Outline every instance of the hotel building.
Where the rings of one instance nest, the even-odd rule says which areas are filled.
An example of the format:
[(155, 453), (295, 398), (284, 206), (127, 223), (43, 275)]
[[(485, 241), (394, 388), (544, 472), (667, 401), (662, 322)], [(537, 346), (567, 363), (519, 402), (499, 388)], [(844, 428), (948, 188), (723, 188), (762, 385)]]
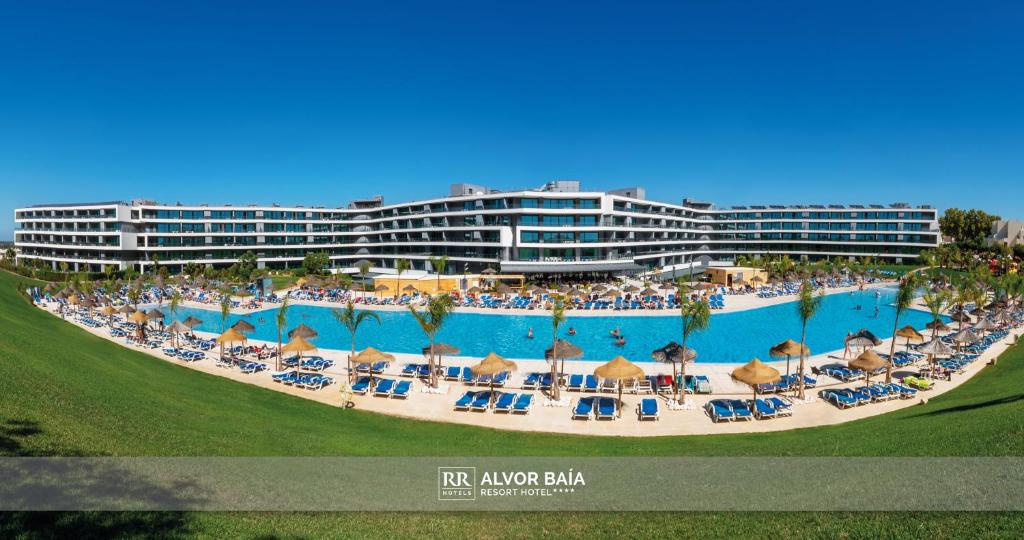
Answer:
[(561, 180), (533, 189), (503, 192), (472, 184), (454, 184), (448, 197), (386, 205), (382, 198), (353, 201), (344, 208), (217, 205), (167, 205), (145, 200), (73, 204), (43, 204), (15, 210), (15, 240), (20, 260), (38, 260), (56, 269), (65, 261), (71, 270), (99, 272), (110, 266), (151, 272), (154, 263), (177, 270), (188, 263), (227, 267), (248, 251), (255, 253), (260, 268), (298, 267), (308, 252), (327, 252), (333, 269), (349, 271), (361, 261), (369, 261), (375, 271), (386, 272), (400, 259), (407, 259), (415, 270), (430, 271), (429, 257), (448, 255), (448, 273), (477, 272), (489, 267), (506, 272), (533, 274), (574, 273), (623, 274), (657, 269), (680, 272), (732, 263), (737, 256), (789, 255), (792, 259), (875, 257), (884, 262), (898, 263), (915, 259), (921, 250), (935, 247), (941, 242), (936, 210), (929, 206), (891, 205), (765, 205), (718, 208), (710, 203), (684, 199), (678, 204), (648, 200), (642, 187), (599, 192), (581, 191), (578, 181)]

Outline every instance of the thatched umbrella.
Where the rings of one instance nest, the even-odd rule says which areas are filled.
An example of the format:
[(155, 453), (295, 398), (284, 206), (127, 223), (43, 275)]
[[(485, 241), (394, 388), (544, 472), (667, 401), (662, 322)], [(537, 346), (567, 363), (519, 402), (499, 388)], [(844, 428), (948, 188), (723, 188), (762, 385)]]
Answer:
[(238, 320), (235, 324), (230, 327), (242, 333), (248, 333), (253, 331), (257, 328), (246, 320)]
[(754, 407), (756, 411), (757, 387), (760, 384), (766, 384), (778, 381), (780, 377), (779, 371), (765, 364), (758, 359), (755, 358), (746, 364), (734, 370), (731, 375), (733, 379), (751, 386), (753, 390), (753, 400), (755, 403)]
[(493, 381), (494, 376), (504, 372), (511, 372), (516, 370), (517, 366), (515, 362), (508, 360), (491, 351), (479, 364), (469, 367), (474, 376), (490, 376), (490, 390), (489, 394), (491, 402), (494, 400)]
[(639, 292), (640, 296), (655, 296), (659, 294), (656, 290), (649, 287)]
[(146, 312), (147, 315), (150, 320), (161, 320), (166, 318), (166, 314), (158, 309), (154, 308)]
[(100, 311), (101, 314), (108, 316), (109, 321), (108, 322), (109, 326), (113, 326), (113, 315), (117, 313), (117, 309), (109, 305), (103, 307)]
[(313, 339), (318, 337), (318, 332), (303, 323), (288, 332), (287, 335), (289, 339), (293, 339), (297, 337), (301, 337), (305, 339)]
[(633, 293), (638, 292), (642, 289), (633, 285), (627, 285), (627, 286), (623, 288), (623, 292), (629, 293)]
[(621, 418), (622, 402), (622, 381), (643, 378), (644, 374), (643, 370), (638, 366), (627, 360), (620, 355), (607, 363), (602, 365), (595, 369), (594, 375), (600, 378), (614, 380), (618, 381), (618, 402), (619, 400), (618, 413)]
[(402, 288), (403, 293), (404, 292), (409, 292), (409, 293), (418, 291), (418, 290), (414, 285), (410, 284), (409, 284)]
[[(441, 359), (443, 355), (454, 355), (458, 354), (462, 351), (453, 345), (442, 343), (434, 343), (433, 348), (434, 354), (437, 356), (439, 368), (441, 365)], [(431, 351), (431, 347), (429, 345), (422, 348), (422, 354), (427, 357)]]
[(864, 371), (866, 375), (866, 384), (870, 384), (870, 377), (873, 371), (887, 365), (889, 363), (877, 354), (873, 349), (867, 349), (855, 359), (851, 360), (848, 364), (851, 369), (859, 369)]
[(180, 321), (174, 321), (164, 329), (172, 333), (174, 337), (174, 347), (177, 348), (178, 346), (178, 335), (186, 332), (190, 329)]
[(76, 294), (72, 294), (68, 299), (68, 303), (72, 305), (76, 305), (80, 304), (81, 300), (80, 296)]
[[(350, 358), (349, 368), (350, 372), (354, 372), (354, 366), (361, 364), (367, 364), (371, 366), (376, 363), (382, 361), (394, 361), (395, 357), (393, 355), (380, 351), (373, 347), (368, 346), (362, 351)], [(369, 385), (372, 386), (373, 380), (373, 372), (371, 368), (369, 372)]]
[(561, 360), (561, 365), (559, 368), (559, 373), (564, 373), (564, 363), (567, 358), (577, 358), (583, 355), (583, 350), (566, 340), (562, 339), (557, 339), (554, 346), (550, 347), (545, 350), (545, 360), (550, 361), (556, 358)]
[(936, 320), (927, 324), (926, 327), (933, 330), (940, 331), (948, 331), (950, 328), (946, 323), (941, 320)]
[(933, 339), (919, 348), (918, 351), (925, 354), (929, 355), (929, 361), (933, 362), (935, 358), (941, 357), (947, 357), (953, 354), (953, 349), (939, 339)]
[(149, 319), (147, 315), (142, 311), (135, 311), (128, 318), (131, 322), (135, 323), (140, 326), (145, 325)]
[(883, 342), (867, 329), (862, 329), (847, 339), (846, 342), (850, 347), (857, 347), (866, 348), (880, 345)]
[(222, 334), (216, 339), (216, 343), (220, 346), (220, 356), (223, 360), (224, 344), (244, 343), (248, 340), (243, 334), (232, 328), (230, 328)]
[(911, 341), (918, 342), (923, 342), (925, 337), (910, 325), (907, 325), (896, 331), (896, 336), (906, 338), (906, 349), (909, 350)]
[(473, 286), (466, 290), (467, 295), (468, 294), (478, 294), (480, 293), (484, 290), (477, 286)]
[(982, 317), (988, 313), (984, 308), (978, 307), (969, 312), (970, 314), (975, 316), (978, 317)]
[(381, 284), (377, 285), (374, 289), (375, 292), (380, 293), (389, 291), (391, 289), (387, 285)]
[[(301, 361), (302, 353), (307, 352), (314, 351), (318, 348), (300, 336), (295, 337), (290, 339), (289, 343), (288, 343), (282, 347), (281, 351), (282, 357), (286, 353), (296, 353), (297, 360)], [(297, 365), (301, 366), (301, 362)]]
[(984, 336), (985, 331), (993, 330), (999, 327), (992, 321), (988, 319), (981, 319), (978, 323), (974, 325), (973, 329), (982, 331)]
[(498, 274), (496, 270), (490, 267), (484, 269), (481, 273), (483, 275), (493, 275)]
[(965, 312), (957, 312), (950, 316), (953, 321), (961, 323), (968, 323), (972, 322), (971, 318), (969, 314)]
[(674, 341), (670, 341), (669, 343), (662, 347), (653, 351), (651, 355), (652, 359), (659, 362), (672, 364), (673, 372), (672, 383), (674, 390), (679, 390), (678, 386), (686, 382), (678, 383), (678, 365), (687, 362), (693, 362), (697, 356), (697, 352), (693, 349), (688, 347), (684, 349), (680, 344)]
[(958, 343), (973, 343), (979, 339), (975, 332), (969, 328), (968, 329), (964, 329), (954, 334), (953, 339)]
[(495, 291), (499, 294), (506, 295), (512, 291), (512, 289), (507, 285), (503, 283), (501, 283), (496, 287)]
[(786, 357), (786, 375), (788, 384), (790, 373), (790, 364), (792, 356), (799, 356), (802, 354), (809, 357), (811, 353), (809, 348), (791, 339), (788, 339), (775, 345), (769, 351), (769, 356), (775, 358)]
[(125, 305), (118, 309), (118, 312), (125, 315), (129, 315), (134, 314), (136, 310), (130, 305), (126, 304)]

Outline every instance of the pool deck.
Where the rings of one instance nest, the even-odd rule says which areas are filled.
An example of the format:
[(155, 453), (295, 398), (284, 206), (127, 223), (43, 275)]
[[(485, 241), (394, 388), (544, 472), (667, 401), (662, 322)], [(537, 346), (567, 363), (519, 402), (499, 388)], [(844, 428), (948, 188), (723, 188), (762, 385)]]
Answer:
[[(689, 410), (669, 410), (666, 398), (655, 396), (660, 402), (660, 421), (638, 421), (634, 410), (640, 400), (647, 396), (624, 393), (621, 419), (614, 420), (572, 420), (569, 406), (545, 406), (545, 396), (539, 391), (526, 391), (534, 394), (533, 410), (527, 415), (510, 415), (491, 412), (462, 412), (453, 410), (454, 401), (467, 389), (485, 390), (487, 387), (468, 387), (458, 382), (441, 382), (436, 394), (423, 392), (425, 385), (417, 380), (408, 398), (404, 400), (356, 395), (351, 398), (357, 409), (413, 419), (456, 423), (507, 430), (617, 436), (661, 436), (778, 431), (842, 423), (909, 407), (955, 388), (983, 369), (989, 361), (1007, 349), (1021, 332), (1016, 328), (1008, 337), (995, 344), (951, 381), (936, 380), (932, 390), (918, 393), (917, 398), (873, 403), (841, 411), (816, 397), (824, 387), (843, 388), (857, 386), (863, 382), (843, 383), (819, 374), (817, 388), (808, 390), (808, 402), (795, 404), (793, 417), (739, 422), (713, 423), (702, 410), (709, 399), (724, 398), (750, 399), (751, 389), (732, 380), (730, 374), (737, 364), (687, 364), (687, 374), (707, 375), (716, 394), (691, 396), (686, 399), (691, 406)], [(237, 369), (217, 367), (213, 359), (218, 351), (211, 351), (206, 360), (189, 363), (167, 357), (158, 349), (144, 348), (110, 336), (108, 330), (80, 325), (83, 329), (103, 338), (183, 367), (339, 407), (342, 403), (342, 385), (334, 384), (318, 391), (309, 391), (273, 382), (269, 371), (248, 375), (240, 373)], [(548, 371), (547, 363), (542, 360), (514, 359), (519, 367), (505, 390), (518, 392), (525, 374), (535, 371)], [(344, 371), (348, 352), (323, 349), (316, 354), (335, 361), (336, 365), (324, 372), (342, 383), (346, 378)], [(386, 370), (384, 377), (402, 379), (398, 374), (405, 362), (425, 363), (423, 356), (408, 354), (395, 354), (396, 362)], [(842, 362), (842, 350), (811, 356), (807, 368)], [(591, 373), (598, 364), (592, 361), (565, 361), (565, 373)], [(671, 373), (671, 365), (647, 362), (640, 364), (647, 374)], [(444, 359), (444, 365), (468, 366), (478, 362), (477, 358), (453, 357)], [(894, 380), (912, 372), (914, 368), (894, 369)], [(572, 405), (583, 394), (563, 391), (562, 398), (570, 397)], [(767, 362), (784, 373), (786, 368), (784, 361)], [(875, 349), (888, 353), (890, 340), (886, 341)], [(795, 373), (799, 362), (795, 359), (790, 367)], [(263, 341), (251, 340), (250, 345), (263, 345)], [(618, 394), (605, 393), (600, 395), (613, 397)], [(266, 363), (273, 369), (273, 360)]]

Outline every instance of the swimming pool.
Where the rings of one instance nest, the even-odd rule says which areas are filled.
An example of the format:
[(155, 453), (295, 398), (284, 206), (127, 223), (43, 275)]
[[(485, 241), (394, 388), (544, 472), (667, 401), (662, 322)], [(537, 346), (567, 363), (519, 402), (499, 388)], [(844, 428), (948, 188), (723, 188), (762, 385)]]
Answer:
[[(800, 339), (800, 325), (794, 302), (737, 312), (713, 314), (710, 327), (690, 339), (690, 344), (698, 353), (697, 363), (726, 363), (745, 362), (755, 357), (768, 361), (768, 348), (787, 338)], [(671, 341), (680, 341), (680, 321), (678, 315), (650, 316), (573, 316), (569, 310), (567, 321), (560, 330), (561, 336), (583, 349), (585, 360), (606, 361), (620, 354), (633, 361), (651, 361), (651, 351)], [(509, 358), (543, 358), (544, 351), (551, 343), (550, 319), (542, 312), (517, 312), (506, 314), (454, 313), (439, 334), (439, 340), (461, 348), (461, 356), (481, 357), (492, 351)], [(808, 325), (807, 342), (813, 354), (842, 349), (846, 333), (866, 328), (881, 338), (891, 335), (895, 310), (891, 305), (895, 289), (881, 288), (877, 299), (874, 290), (826, 295), (823, 299), (821, 309)], [(357, 339), (357, 349), (373, 346), (384, 351), (419, 354), (428, 341), (411, 315), (404, 311), (378, 311), (381, 321), (380, 326), (370, 320), (361, 327)], [(349, 350), (350, 334), (336, 322), (328, 307), (292, 305), (288, 313), (288, 329), (304, 323), (320, 332), (315, 344), (328, 349)], [(276, 342), (275, 308), (242, 315), (230, 315), (227, 325), (243, 318), (257, 327), (249, 338)], [(220, 333), (220, 312), (191, 308), (180, 308), (171, 319), (182, 320), (191, 315), (204, 321), (196, 330)], [(930, 320), (930, 314), (910, 309), (901, 316), (900, 325), (910, 324), (921, 330)], [(627, 340), (626, 346), (616, 346), (608, 332), (618, 326)], [(566, 334), (571, 326), (578, 332), (574, 337)], [(536, 339), (525, 338), (530, 327)], [(875, 318), (875, 305), (880, 309)]]

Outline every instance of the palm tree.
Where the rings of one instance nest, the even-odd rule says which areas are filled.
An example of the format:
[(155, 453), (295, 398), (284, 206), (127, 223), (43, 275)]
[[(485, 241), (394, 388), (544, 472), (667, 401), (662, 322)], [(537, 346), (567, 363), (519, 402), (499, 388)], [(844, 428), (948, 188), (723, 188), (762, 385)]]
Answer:
[(798, 315), (801, 321), (801, 347), (799, 367), (799, 375), (800, 379), (799, 388), (799, 399), (805, 399), (805, 385), (804, 381), (806, 350), (806, 331), (808, 322), (814, 317), (820, 306), (822, 297), (814, 295), (814, 290), (809, 280), (802, 284), (799, 294), (797, 304)]
[(277, 353), (277, 359), (276, 370), (280, 372), (282, 363), (282, 339), (284, 330), (287, 325), (287, 314), (289, 306), (289, 297), (285, 295), (275, 316), (275, 320), (277, 332), (277, 340), (278, 344)]
[(449, 259), (447, 255), (443, 255), (439, 257), (431, 257), (429, 260), (432, 268), (437, 275), (437, 282), (436, 293), (440, 294), (441, 290), (440, 285), (440, 280), (441, 274), (445, 271)]
[[(941, 320), (941, 315), (947, 306), (950, 296), (948, 292), (944, 290), (936, 292), (927, 291), (922, 297), (922, 301), (932, 316), (932, 322), (934, 323)], [(937, 325), (933, 324), (932, 333), (932, 339), (936, 339), (938, 330)]]
[(411, 263), (407, 259), (401, 258), (396, 261), (395, 265), (397, 273), (396, 298), (401, 294), (401, 278), (402, 274), (410, 269)]
[(67, 273), (69, 268), (69, 264), (65, 261), (60, 261), (58, 265), (59, 268), (62, 273)]
[[(182, 301), (182, 297), (179, 290), (175, 289), (172, 293), (169, 300), (168, 308), (172, 318), (173, 318), (179, 308)], [(177, 332), (175, 332), (174, 337), (174, 347), (177, 348)]]
[(901, 280), (896, 295), (894, 306), (896, 310), (894, 321), (893, 332), (889, 356), (889, 360), (886, 365), (886, 384), (891, 383), (893, 362), (897, 339), (897, 335), (899, 320), (901, 316), (911, 305), (915, 297), (914, 295), (919, 287), (919, 279), (917, 273), (907, 273)]
[(332, 313), (336, 320), (349, 331), (351, 338), (351, 349), (349, 359), (349, 382), (353, 380), (354, 371), (352, 363), (352, 359), (355, 355), (356, 339), (356, 334), (358, 329), (367, 319), (371, 319), (380, 324), (380, 317), (374, 312), (369, 310), (357, 311), (350, 299), (344, 309), (333, 309)]
[(702, 300), (693, 302), (684, 296), (680, 309), (681, 323), (683, 356), (680, 371), (680, 380), (676, 385), (676, 402), (685, 403), (685, 392), (683, 388), (685, 384), (685, 372), (687, 344), (688, 338), (694, 333), (706, 329), (710, 323), (710, 308), (708, 303)]
[(553, 333), (551, 366), (552, 388), (552, 400), (559, 401), (559, 379), (558, 375), (557, 338), (558, 329), (566, 320), (564, 303), (561, 295), (557, 295), (554, 300), (552, 311), (552, 325)]
[(371, 267), (370, 263), (367, 261), (362, 261), (357, 265), (358, 270), (358, 274), (361, 279), (361, 285), (360, 287), (363, 293), (363, 297), (365, 297), (365, 278), (369, 275)]
[(430, 380), (430, 385), (436, 387), (437, 383), (435, 365), (434, 345), (436, 336), (447, 318), (453, 312), (454, 302), (448, 294), (429, 298), (425, 313), (421, 313), (410, 303), (408, 308), (428, 338), (430, 350), (429, 362)]
[(132, 304), (135, 309), (138, 310), (138, 303), (141, 296), (141, 292), (139, 288), (133, 285), (128, 290), (126, 294), (127, 297)]
[(226, 322), (230, 315), (231, 311), (231, 300), (230, 296), (226, 293), (222, 293), (221, 298), (219, 305), (222, 324), (222, 333), (226, 331)]

